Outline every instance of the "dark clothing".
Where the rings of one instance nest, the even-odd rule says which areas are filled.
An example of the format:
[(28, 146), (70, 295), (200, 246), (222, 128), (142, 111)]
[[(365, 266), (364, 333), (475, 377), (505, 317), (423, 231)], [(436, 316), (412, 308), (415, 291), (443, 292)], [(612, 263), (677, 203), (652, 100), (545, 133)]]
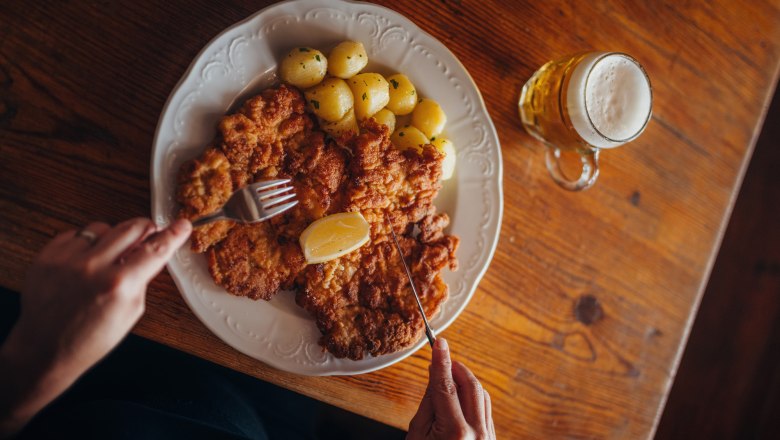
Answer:
[(294, 393), (188, 355), (168, 349), (138, 337), (132, 336), (82, 378), (67, 392), (34, 419), (20, 438), (97, 439), (313, 439), (319, 403)]

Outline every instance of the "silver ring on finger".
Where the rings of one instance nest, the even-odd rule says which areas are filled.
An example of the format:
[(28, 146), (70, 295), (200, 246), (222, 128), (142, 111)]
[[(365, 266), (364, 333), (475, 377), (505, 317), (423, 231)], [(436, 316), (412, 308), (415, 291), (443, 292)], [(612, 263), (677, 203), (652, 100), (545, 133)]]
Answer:
[(75, 235), (77, 237), (85, 239), (90, 245), (92, 245), (96, 242), (98, 237), (97, 234), (91, 231), (84, 229), (78, 231)]

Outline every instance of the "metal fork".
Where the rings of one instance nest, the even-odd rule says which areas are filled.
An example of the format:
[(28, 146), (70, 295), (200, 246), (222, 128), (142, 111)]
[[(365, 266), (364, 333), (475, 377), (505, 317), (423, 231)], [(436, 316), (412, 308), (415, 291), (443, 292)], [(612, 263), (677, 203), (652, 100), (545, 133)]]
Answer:
[(296, 205), (299, 201), (293, 200), (287, 203), (280, 204), (296, 197), (293, 187), (288, 185), (291, 179), (279, 179), (268, 181), (264, 181), (251, 184), (234, 192), (220, 210), (192, 221), (193, 228), (220, 220), (232, 220), (244, 223), (251, 223), (264, 221), (284, 212)]

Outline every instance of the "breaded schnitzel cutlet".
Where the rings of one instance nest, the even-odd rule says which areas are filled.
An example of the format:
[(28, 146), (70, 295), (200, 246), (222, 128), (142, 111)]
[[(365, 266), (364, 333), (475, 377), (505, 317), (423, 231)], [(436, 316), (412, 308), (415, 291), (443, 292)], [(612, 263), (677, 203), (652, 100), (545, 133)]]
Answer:
[[(405, 258), (409, 265), (427, 316), (434, 316), (449, 292), (439, 273), (445, 267), (456, 268), (455, 251), (459, 242), (456, 237), (442, 234), (449, 221), (446, 214), (436, 214), (432, 201), (439, 189), (442, 155), (433, 146), (427, 145), (421, 153), (411, 150), (399, 151), (390, 143), (386, 126), (369, 121), (363, 125), (364, 132), (350, 142), (353, 155), (349, 167), (350, 178), (346, 186), (345, 211), (361, 211), (371, 227), (371, 241), (361, 248), (340, 258), (306, 268), (304, 289), (298, 291), (295, 301), (315, 317), (318, 326), (323, 334), (320, 343), (336, 356), (362, 359), (365, 353), (376, 355), (391, 353), (410, 346), (420, 338), (424, 327), (400, 256), (392, 239), (390, 227), (395, 228)], [(415, 225), (420, 232), (415, 236)]]
[(209, 271), (216, 282), (234, 295), (268, 300), (280, 289), (292, 289), (296, 278), (306, 266), (297, 237), (310, 222), (340, 210), (338, 190), (344, 181), (346, 152), (331, 142), (325, 142), (324, 133), (313, 129), (313, 119), (304, 112), (304, 101), (299, 91), (286, 86), (279, 86), (248, 100), (237, 113), (223, 117), (219, 124), (219, 133), (213, 144), (201, 157), (184, 164), (179, 175), (178, 201), (183, 206), (179, 216), (191, 219), (216, 211), (225, 203), (233, 192), (249, 183), (279, 177), (291, 177), (299, 203), (296, 207), (268, 222), (242, 225), (227, 221), (216, 222), (196, 229), (192, 236), (192, 248), (196, 253), (208, 252)]
[[(182, 206), (179, 216), (192, 219), (218, 210), (234, 191), (252, 182), (280, 177), (292, 178), (299, 205), (265, 223), (239, 225), (225, 220), (194, 230), (191, 249), (208, 255), (209, 269), (215, 281), (233, 295), (270, 299), (279, 289), (297, 289), (296, 302), (313, 316), (323, 335), (319, 343), (336, 356), (354, 359), (394, 352), (410, 346), (418, 340), (424, 328), (399, 255), (390, 235), (391, 223), (397, 234), (428, 316), (433, 317), (448, 294), (439, 272), (447, 266), (455, 270), (458, 238), (442, 233), (449, 222), (447, 214), (437, 214), (432, 202), (440, 187), (442, 154), (429, 144), (420, 152), (413, 150), (398, 151), (390, 142), (388, 128), (371, 120), (363, 122), (361, 135), (335, 141), (326, 138), (306, 110), (301, 92), (283, 84), (248, 100), (237, 113), (222, 117), (217, 138), (201, 157), (185, 164), (180, 171), (177, 199)], [(370, 225), (371, 241), (359, 249), (329, 262), (307, 266), (298, 242), (301, 232), (312, 222), (329, 214), (359, 210)]]

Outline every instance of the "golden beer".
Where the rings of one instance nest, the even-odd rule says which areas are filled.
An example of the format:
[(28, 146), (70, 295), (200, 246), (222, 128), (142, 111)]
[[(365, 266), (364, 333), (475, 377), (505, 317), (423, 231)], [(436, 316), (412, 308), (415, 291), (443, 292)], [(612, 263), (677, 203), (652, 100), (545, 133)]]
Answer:
[[(566, 189), (577, 190), (586, 188), (594, 183), (598, 173), (598, 154), (600, 150), (621, 146), (639, 136), (650, 120), (652, 105), (652, 91), (648, 77), (639, 63), (628, 55), (620, 53), (590, 52), (578, 54), (546, 63), (529, 79), (522, 90), (519, 102), (519, 114), (527, 132), (547, 145), (547, 166), (553, 178)], [(559, 160), (561, 151), (576, 151), (581, 157), (583, 165), (582, 175), (575, 181), (566, 178), (560, 170)]]
[(568, 81), (570, 69), (586, 55), (580, 54), (566, 59), (551, 61), (542, 66), (528, 81), (522, 90), (520, 101), (520, 116), (525, 129), (533, 136), (543, 142), (552, 144), (565, 149), (575, 149), (580, 146), (581, 139), (568, 121), (568, 111), (562, 103), (566, 103)]

